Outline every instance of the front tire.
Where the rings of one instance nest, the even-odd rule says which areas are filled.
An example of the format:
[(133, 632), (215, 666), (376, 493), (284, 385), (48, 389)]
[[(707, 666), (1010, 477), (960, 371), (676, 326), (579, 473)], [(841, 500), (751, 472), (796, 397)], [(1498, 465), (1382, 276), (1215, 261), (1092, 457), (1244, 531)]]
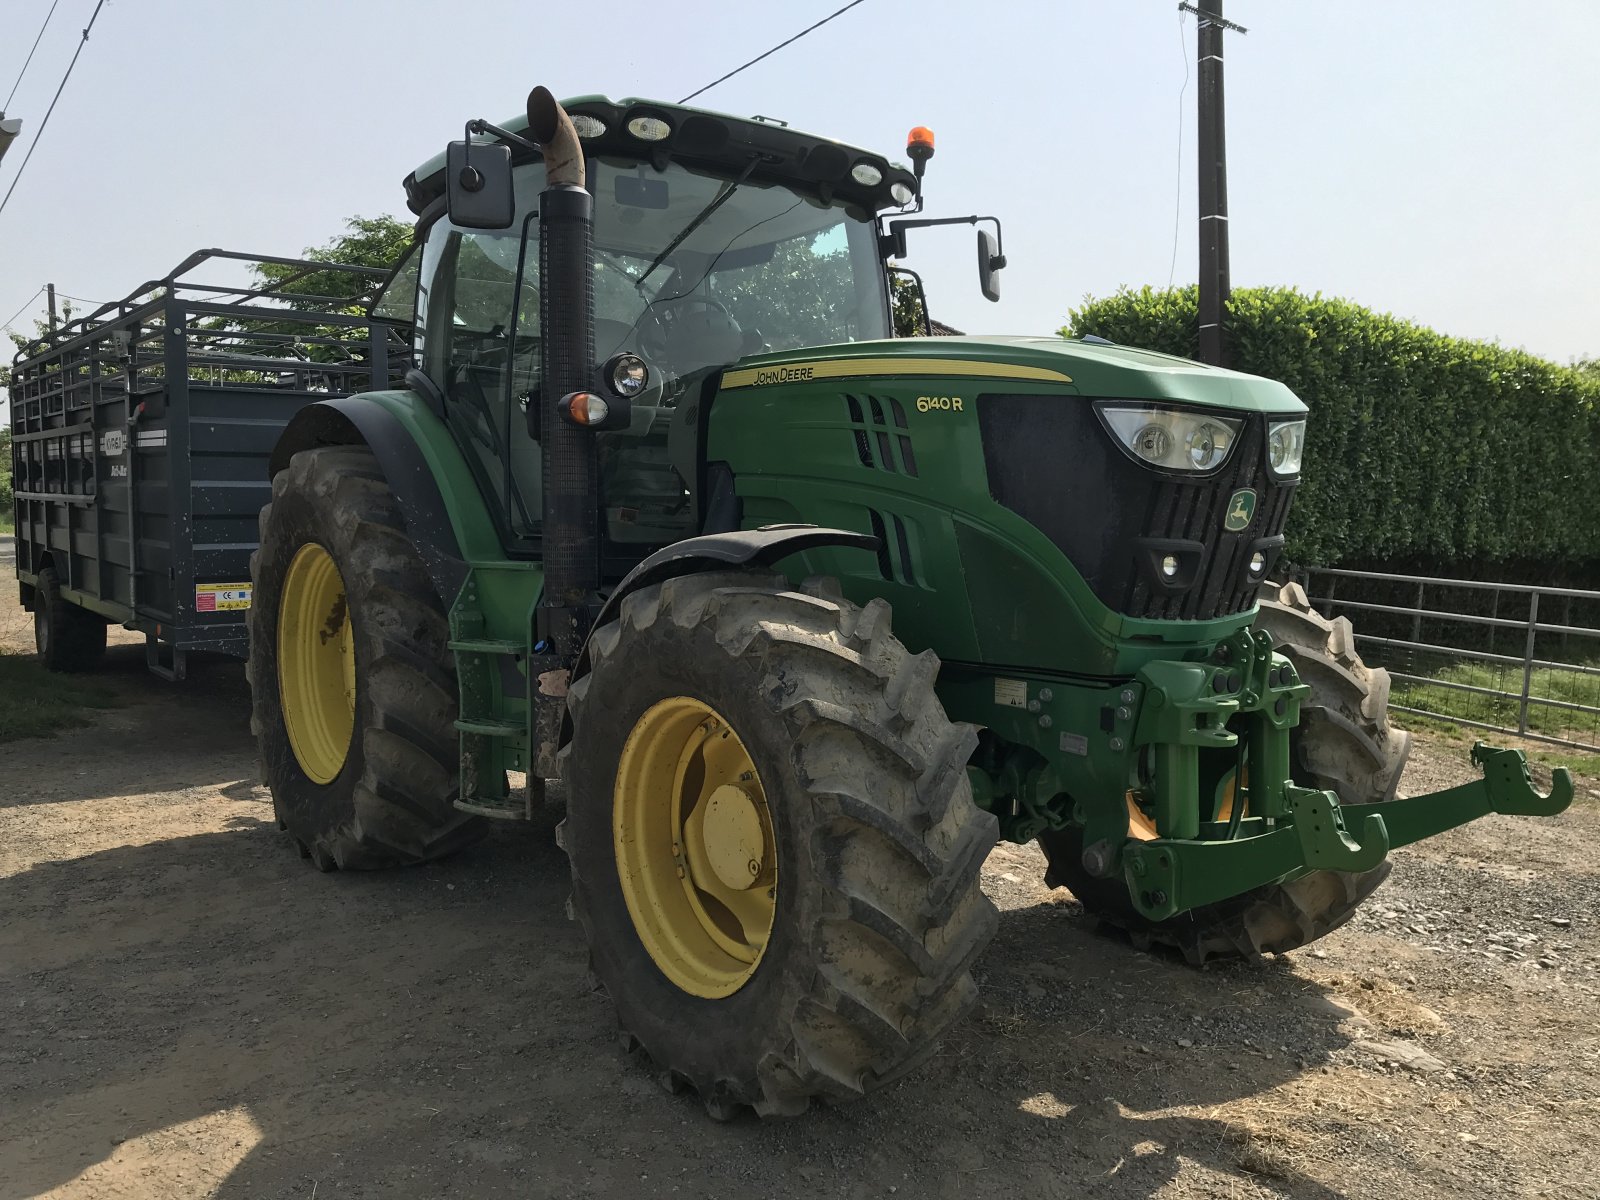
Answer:
[[(593, 974), (611, 995), (626, 1042), (645, 1051), (669, 1086), (693, 1085), (713, 1117), (727, 1118), (749, 1105), (762, 1115), (798, 1114), (814, 1096), (856, 1098), (920, 1064), (977, 997), (968, 968), (993, 935), (998, 914), (978, 886), (978, 870), (997, 837), (996, 820), (974, 806), (964, 769), (976, 734), (949, 722), (932, 689), (939, 662), (930, 652), (912, 657), (889, 632), (887, 604), (851, 605), (829, 587), (793, 592), (779, 576), (723, 573), (677, 578), (627, 596), (617, 621), (593, 633), (589, 668), (568, 695), (573, 737), (562, 759), (571, 798), (561, 837), (572, 863), (574, 907), (590, 944)], [(717, 901), (725, 886), (753, 887), (735, 876), (746, 856), (754, 889), (771, 889), (770, 904), (734, 897), (734, 913)], [(706, 877), (707, 861), (732, 844), (750, 849), (745, 857), (722, 854), (721, 882)]]
[[(1345, 804), (1371, 804), (1393, 800), (1410, 747), (1410, 735), (1388, 723), (1389, 675), (1381, 668), (1367, 667), (1355, 651), (1354, 635), (1347, 617), (1330, 621), (1315, 612), (1300, 585), (1270, 586), (1261, 599), (1256, 627), (1272, 635), (1275, 650), (1288, 657), (1311, 692), (1302, 705), (1301, 723), (1290, 733), (1290, 760), (1295, 781), (1302, 786), (1331, 790)], [(1137, 946), (1163, 945), (1179, 951), (1192, 963), (1286, 952), (1303, 946), (1342, 926), (1390, 874), (1388, 860), (1369, 872), (1314, 871), (1286, 883), (1272, 884), (1155, 923), (1137, 911), (1123, 879), (1094, 877), (1082, 865), (1082, 830), (1075, 826), (1038, 835), (1048, 862), (1046, 883), (1070, 889), (1087, 911), (1127, 932)]]
[(250, 561), (254, 587), (247, 672), (253, 697), (252, 726), (280, 825), (320, 869), (364, 869), (419, 863), (447, 854), (480, 837), (485, 823), (452, 807), (457, 790), (457, 687), (446, 616), (375, 457), (366, 448), (338, 446), (302, 451), (274, 478), (272, 502), (260, 512), (260, 546)]

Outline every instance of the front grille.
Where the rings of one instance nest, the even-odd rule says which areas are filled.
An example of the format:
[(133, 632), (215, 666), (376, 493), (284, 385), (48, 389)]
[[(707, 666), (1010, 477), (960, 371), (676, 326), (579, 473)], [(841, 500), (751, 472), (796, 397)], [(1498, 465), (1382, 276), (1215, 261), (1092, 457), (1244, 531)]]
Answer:
[[(977, 405), (991, 496), (1041, 530), (1072, 562), (1099, 599), (1111, 609), (1131, 617), (1166, 620), (1207, 620), (1246, 611), (1254, 604), (1259, 579), (1269, 572), (1282, 544), (1282, 534), (1295, 482), (1276, 483), (1265, 468), (1263, 416), (1247, 414), (1238, 442), (1223, 469), (1211, 476), (1194, 479), (1149, 468), (1120, 451), (1103, 429), (1088, 399), (1060, 396), (982, 396)], [(1256, 510), (1247, 528), (1236, 533), (1224, 529), (1225, 511), (1236, 492), (1247, 488), (1256, 492)], [(1162, 582), (1158, 564), (1170, 545), (1186, 564), (1181, 587)], [(1250, 577), (1247, 563), (1257, 549), (1268, 559), (1263, 576)]]
[[(1294, 486), (1279, 485), (1271, 479), (1264, 461), (1264, 422), (1258, 415), (1248, 418), (1231, 456), (1219, 473), (1193, 483), (1159, 475), (1143, 525), (1146, 537), (1197, 542), (1206, 548), (1194, 584), (1179, 593), (1164, 591), (1143, 572), (1135, 574), (1121, 610), (1132, 616), (1160, 619), (1210, 619), (1244, 611), (1253, 605), (1261, 576), (1250, 577), (1248, 559), (1262, 539), (1281, 536)], [(1257, 492), (1257, 508), (1250, 526), (1238, 534), (1224, 530), (1225, 509), (1236, 491), (1248, 488)]]

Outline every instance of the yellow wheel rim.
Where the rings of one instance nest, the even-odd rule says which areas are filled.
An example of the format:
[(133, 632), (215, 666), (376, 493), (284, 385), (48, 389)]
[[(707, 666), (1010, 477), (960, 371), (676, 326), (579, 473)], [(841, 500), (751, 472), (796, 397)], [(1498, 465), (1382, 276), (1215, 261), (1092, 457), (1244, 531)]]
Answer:
[(681, 990), (712, 1000), (733, 994), (755, 973), (771, 934), (776, 908), (777, 856), (771, 815), (756, 765), (736, 732), (719, 713), (699, 700), (680, 696), (659, 701), (641, 716), (630, 733), (619, 760), (613, 800), (614, 845), (621, 889), (637, 934), (656, 966)]
[(303, 772), (316, 784), (328, 784), (339, 774), (346, 760), (354, 726), (356, 679), (354, 642), (342, 577), (327, 550), (317, 543), (306, 543), (297, 551), (288, 568), (280, 602), (277, 655), (280, 701), (291, 748)]

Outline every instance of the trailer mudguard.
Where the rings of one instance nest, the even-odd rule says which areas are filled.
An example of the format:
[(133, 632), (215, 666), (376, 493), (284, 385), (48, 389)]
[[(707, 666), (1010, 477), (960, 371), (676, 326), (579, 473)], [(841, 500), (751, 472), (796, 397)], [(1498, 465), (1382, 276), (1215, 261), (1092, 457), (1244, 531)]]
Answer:
[(298, 411), (281, 434), (269, 461), (269, 479), (285, 468), (295, 453), (320, 446), (364, 444), (372, 450), (399, 504), (410, 535), (418, 549), (441, 601), (448, 607), (458, 595), (469, 571), (469, 560), (476, 555), (504, 556), (488, 513), (447, 428), (412, 391), (358, 394), (319, 402)]

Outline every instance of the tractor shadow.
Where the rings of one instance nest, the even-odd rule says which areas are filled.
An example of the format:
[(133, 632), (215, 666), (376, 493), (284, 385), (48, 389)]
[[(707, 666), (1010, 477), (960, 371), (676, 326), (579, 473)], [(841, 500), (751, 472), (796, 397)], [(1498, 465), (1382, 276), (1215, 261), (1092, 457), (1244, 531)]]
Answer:
[(265, 790), (256, 787), (244, 673), (237, 662), (200, 660), (185, 685), (146, 676), (141, 646), (108, 655), (107, 679), (126, 702), (62, 737), (0, 746), (0, 809), (89, 800), (87, 808), (19, 813), (5, 835), (36, 819), (34, 864), (0, 878), (0, 1199), (135, 1193), (247, 1198), (349, 1194), (440, 1195), (821, 1195), (1147, 1197), (1172, 1184), (1182, 1160), (1241, 1185), (1316, 1200), (1338, 1196), (1272, 1151), (1273, 1118), (1251, 1123), (1253, 1100), (1317, 1071), (1346, 1042), (1320, 988), (1285, 961), (1194, 970), (1099, 935), (1074, 901), (1037, 885), (1037, 852), (1010, 848), (985, 871), (1003, 906), (999, 935), (977, 970), (984, 999), (923, 1069), (858, 1106), (818, 1109), (794, 1122), (712, 1124), (693, 1097), (668, 1097), (616, 1042), (610, 1004), (587, 985), (582, 935), (564, 916), (568, 869), (552, 835), (555, 816), (495, 829), (486, 841), (449, 860), (408, 871), (318, 875), (275, 828)]
[(1182, 1158), (1218, 1174), (1315, 1200), (1339, 1196), (1257, 1146), (1257, 1130), (1237, 1120), (1172, 1114), (1262, 1095), (1316, 1069), (1346, 1040), (1313, 1003), (1322, 992), (1285, 964), (1196, 970), (1143, 956), (1094, 932), (1075, 904), (1051, 900), (1005, 911), (996, 943), (980, 966), (985, 999), (923, 1070), (864, 1103), (774, 1124), (709, 1122), (693, 1097), (668, 1097), (615, 1042), (610, 1005), (587, 986), (582, 935), (564, 917), (566, 861), (551, 837), (554, 818), (506, 829), (449, 861), (393, 873), (319, 875), (302, 862), (265, 812), (230, 828), (42, 863), (0, 881), (0, 1036), (6, 1088), (0, 1092), (0, 1196), (96, 1195), (181, 1168), (185, 1184), (162, 1194), (258, 1198), (367, 1189), (394, 1196), (514, 1194), (690, 1195), (1014, 1195), (1148, 1197), (1174, 1181)]

